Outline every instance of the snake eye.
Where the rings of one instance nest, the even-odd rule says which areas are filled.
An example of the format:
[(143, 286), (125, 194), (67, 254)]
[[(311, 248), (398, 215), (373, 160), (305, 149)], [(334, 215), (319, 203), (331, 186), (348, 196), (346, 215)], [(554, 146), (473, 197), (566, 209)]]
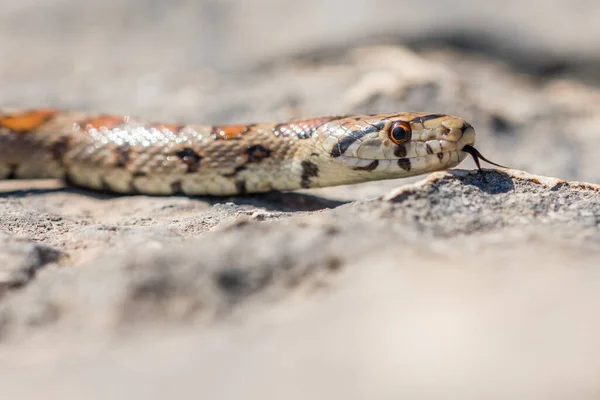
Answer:
[(406, 142), (411, 139), (411, 128), (409, 123), (401, 121), (393, 123), (390, 127), (389, 135), (390, 140), (396, 144), (401, 144)]

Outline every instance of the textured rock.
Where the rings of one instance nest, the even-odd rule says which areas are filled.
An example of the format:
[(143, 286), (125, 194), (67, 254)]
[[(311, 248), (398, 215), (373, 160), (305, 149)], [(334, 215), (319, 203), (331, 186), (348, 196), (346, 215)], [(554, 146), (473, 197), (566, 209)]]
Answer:
[[(431, 175), (420, 182), (395, 189), (377, 198), (304, 215), (282, 214), (258, 209), (249, 215), (231, 204), (232, 219), (210, 231), (176, 244), (163, 239), (142, 240), (113, 231), (120, 243), (105, 245), (103, 252), (70, 268), (47, 267), (32, 283), (2, 300), (0, 312), (4, 342), (12, 342), (9, 360), (40, 359), (28, 374), (43, 373), (31, 390), (24, 390), (22, 377), (8, 363), (0, 367), (1, 376), (17, 376), (5, 386), (16, 393), (37, 393), (35, 388), (52, 387), (59, 397), (67, 392), (97, 398), (99, 391), (87, 391), (105, 379), (122, 382), (118, 388), (101, 391), (116, 396), (142, 396), (148, 384), (123, 369), (141, 370), (161, 381), (150, 396), (158, 398), (173, 390), (183, 394), (198, 385), (218, 397), (233, 398), (241, 392), (274, 398), (295, 388), (298, 399), (312, 393), (357, 399), (363, 391), (373, 396), (442, 397), (450, 391), (460, 397), (492, 392), (502, 398), (530, 394), (534, 397), (563, 397), (573, 393), (591, 394), (596, 388), (598, 350), (588, 347), (600, 333), (600, 326), (592, 317), (600, 301), (598, 259), (600, 255), (600, 234), (596, 217), (600, 206), (598, 186), (529, 175), (518, 171), (476, 173), (459, 170)], [(49, 361), (58, 357), (71, 359), (70, 365), (47, 371)], [(561, 377), (541, 386), (529, 384), (553, 376)], [(72, 387), (73, 375), (82, 386)], [(69, 234), (75, 238), (82, 232), (75, 230)], [(431, 386), (432, 372), (438, 384)]]
[(0, 233), (0, 293), (8, 289), (24, 285), (33, 278), (37, 270), (50, 263), (56, 263), (60, 258), (60, 252), (47, 246), (40, 245), (30, 240), (21, 239)]
[[(469, 253), (484, 245), (480, 236), (486, 234), (516, 245), (526, 236), (546, 231), (544, 240), (563, 241), (571, 246), (587, 248), (590, 255), (600, 251), (600, 186), (530, 175), (516, 170), (475, 172), (455, 170), (433, 174), (424, 180), (397, 188), (375, 199), (350, 203), (303, 216), (265, 210), (245, 211), (237, 205), (215, 206), (213, 215), (199, 215), (203, 221), (223, 213), (229, 214), (208, 231), (184, 241), (181, 229), (159, 230), (152, 225), (178, 225), (180, 220), (173, 220), (173, 215), (140, 217), (152, 226), (116, 225), (111, 229), (94, 225), (74, 229), (67, 233), (75, 243), (92, 243), (100, 232), (102, 244), (94, 257), (73, 259), (73, 268), (51, 268), (32, 285), (4, 300), (2, 308), (5, 332), (28, 330), (32, 324), (36, 328), (75, 324), (80, 328), (118, 330), (124, 326), (214, 319), (227, 316), (239, 306), (255, 298), (260, 302), (284, 299), (300, 287), (317, 288), (330, 285), (339, 271), (359, 260), (368, 264), (381, 262), (381, 253), (397, 253), (392, 259), (404, 264), (403, 250), (417, 260), (419, 254), (436, 254), (441, 246), (455, 246)], [(460, 258), (449, 252), (448, 265), (460, 264)], [(55, 315), (57, 318), (41, 318), (40, 315)]]

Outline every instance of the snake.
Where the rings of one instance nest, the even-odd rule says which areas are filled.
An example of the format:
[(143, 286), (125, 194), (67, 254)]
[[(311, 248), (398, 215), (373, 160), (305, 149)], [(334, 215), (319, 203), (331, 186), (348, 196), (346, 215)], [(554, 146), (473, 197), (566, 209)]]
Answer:
[(444, 114), (420, 112), (331, 116), (290, 120), (285, 122), (223, 125), (193, 125), (147, 122), (128, 116), (42, 108), (36, 109), (0, 109), (0, 179), (27, 179), (60, 178), (70, 184), (89, 189), (122, 194), (171, 195), (175, 194), (226, 196), (352, 184), (368, 181), (407, 177), (451, 168), (457, 165), (470, 154), (480, 171), (479, 158), (494, 165), (501, 166), (486, 159), (474, 148), (475, 132), (473, 126), (460, 117)]

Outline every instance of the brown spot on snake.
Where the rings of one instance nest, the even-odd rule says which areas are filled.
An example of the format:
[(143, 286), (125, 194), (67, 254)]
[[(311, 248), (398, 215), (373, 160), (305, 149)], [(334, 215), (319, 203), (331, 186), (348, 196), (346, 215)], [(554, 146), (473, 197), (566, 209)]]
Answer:
[(301, 184), (301, 188), (310, 188), (311, 177), (317, 177), (319, 173), (319, 167), (314, 163), (310, 161), (305, 160), (301, 162), (302, 169)]
[(118, 146), (115, 150), (116, 159), (116, 163), (115, 165), (119, 167), (123, 167), (129, 162), (130, 158), (130, 147), (127, 145), (120, 145), (122, 146)]
[(402, 159), (398, 159), (397, 163), (400, 168), (408, 172), (409, 171), (411, 170), (411, 163), (410, 159), (406, 158), (400, 158)]
[(255, 145), (247, 147), (246, 153), (248, 156), (248, 163), (263, 161), (262, 160), (269, 157), (271, 153), (271, 150), (266, 148), (261, 145)]
[(394, 150), (394, 155), (397, 157), (402, 158), (406, 157), (407, 153), (407, 150), (404, 144), (397, 144)]
[(53, 143), (50, 150), (52, 155), (52, 158), (62, 164), (63, 157), (69, 148), (69, 137), (60, 137), (57, 141)]
[(106, 178), (105, 177), (101, 177), (100, 180), (101, 186), (100, 190), (108, 193), (112, 192), (112, 188), (106, 180)]
[(428, 115), (417, 117), (412, 119), (410, 122), (416, 123), (420, 123), (422, 124), (426, 121), (427, 121), (439, 118), (446, 116), (442, 114), (428, 114)]
[(189, 173), (196, 172), (199, 168), (202, 157), (197, 154), (193, 149), (187, 147), (182, 150), (175, 153), (187, 166), (187, 172)]
[(425, 143), (425, 147), (427, 154), (432, 155), (434, 153), (432, 147), (427, 143)]
[(340, 157), (355, 141), (360, 139), (366, 135), (370, 133), (376, 132), (382, 129), (378, 126), (372, 125), (368, 125), (363, 128), (359, 130), (350, 131), (341, 139), (337, 145), (333, 146), (331, 153), (331, 157)]
[(10, 115), (0, 118), (0, 127), (3, 127), (17, 133), (25, 133), (37, 128), (50, 120), (59, 111), (52, 109), (41, 109), (39, 110), (35, 110), (13, 115)]
[(377, 160), (373, 160), (369, 165), (365, 166), (356, 167), (352, 168), (355, 170), (364, 171), (369, 171), (369, 172), (374, 170), (378, 167), (379, 163), (379, 161)]
[(182, 182), (179, 180), (175, 180), (177, 181), (173, 181), (170, 186), (173, 194), (181, 194), (183, 193), (182, 186)]
[(247, 192), (246, 184), (245, 180), (237, 180), (235, 183), (236, 189), (238, 194), (246, 194)]
[(131, 179), (128, 186), (130, 191), (130, 193), (139, 193), (139, 191), (136, 185), (135, 184), (135, 180), (133, 179)]
[(17, 179), (17, 174), (18, 164), (8, 164), (8, 168), (9, 170), (8, 174), (3, 177), (3, 179)]

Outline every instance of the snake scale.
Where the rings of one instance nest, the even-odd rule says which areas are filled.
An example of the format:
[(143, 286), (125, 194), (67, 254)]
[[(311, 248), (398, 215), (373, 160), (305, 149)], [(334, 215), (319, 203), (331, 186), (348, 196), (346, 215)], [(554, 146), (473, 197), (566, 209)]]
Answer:
[(296, 120), (290, 122), (213, 126), (146, 123), (130, 117), (46, 109), (0, 109), (0, 179), (61, 178), (77, 186), (116, 193), (166, 195), (176, 194), (197, 195), (231, 195), (339, 185), (375, 180), (406, 177), (454, 167), (471, 153), (479, 168), (478, 158), (484, 159), (474, 147), (475, 132), (472, 126), (463, 119), (445, 114), (409, 113), (333, 116)]

